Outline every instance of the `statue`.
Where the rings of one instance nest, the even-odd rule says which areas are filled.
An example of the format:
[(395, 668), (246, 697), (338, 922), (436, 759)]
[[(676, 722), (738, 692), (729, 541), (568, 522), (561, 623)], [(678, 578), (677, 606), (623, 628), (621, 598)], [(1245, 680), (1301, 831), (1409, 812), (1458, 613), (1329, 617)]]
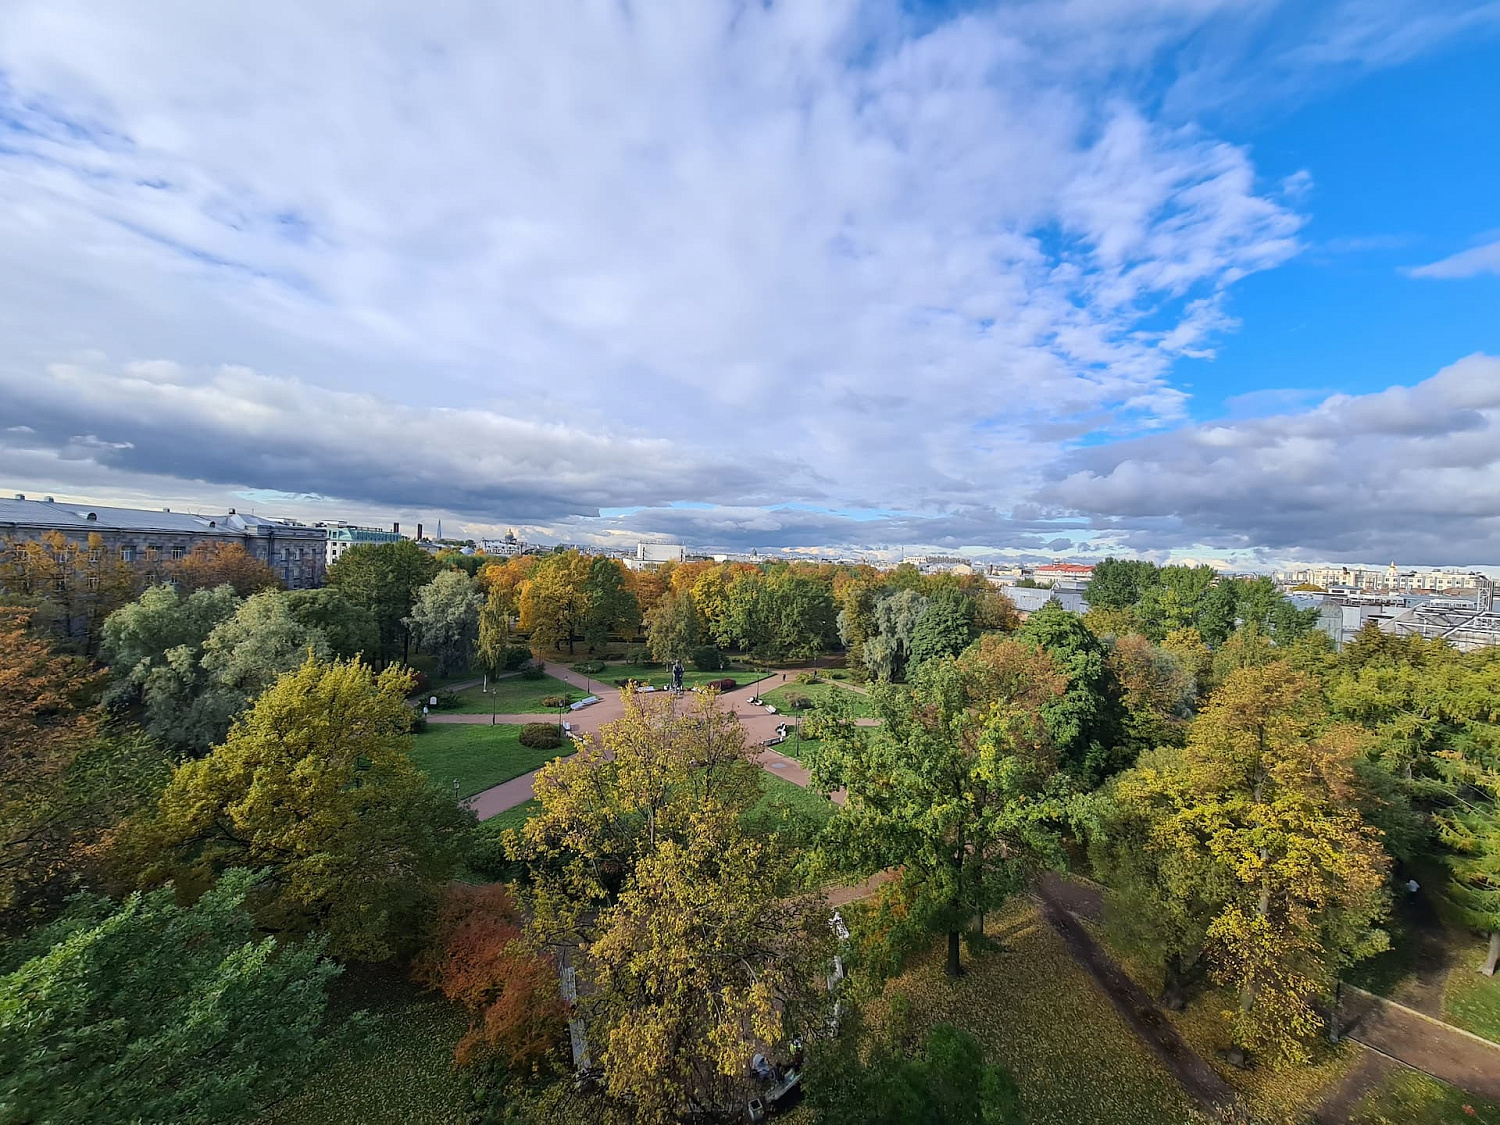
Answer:
[(673, 691), (683, 691), (684, 667), (680, 659), (674, 661), (671, 671), (672, 673), (672, 681)]

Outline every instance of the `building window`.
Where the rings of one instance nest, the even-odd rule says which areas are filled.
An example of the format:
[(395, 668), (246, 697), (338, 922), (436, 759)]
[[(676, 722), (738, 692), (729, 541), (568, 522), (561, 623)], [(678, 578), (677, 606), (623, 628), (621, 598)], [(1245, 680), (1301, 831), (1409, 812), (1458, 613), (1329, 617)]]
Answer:
[(89, 576), (87, 579), (87, 586), (90, 591), (97, 591), (99, 587), (99, 580), (98, 576)]
[(183, 546), (178, 545), (171, 547), (171, 560), (181, 560), (184, 556), (185, 550)]
[(129, 563), (135, 561), (135, 548), (131, 546), (125, 546), (121, 548), (121, 555), (122, 561)]
[(157, 577), (155, 571), (147, 571), (145, 574), (145, 581), (147, 585), (155, 585)]
[(145, 552), (146, 561), (154, 561), (158, 559), (161, 549), (157, 546), (151, 545), (146, 547)]
[(90, 548), (88, 558), (91, 563), (97, 563), (101, 561), (103, 552), (101, 548)]

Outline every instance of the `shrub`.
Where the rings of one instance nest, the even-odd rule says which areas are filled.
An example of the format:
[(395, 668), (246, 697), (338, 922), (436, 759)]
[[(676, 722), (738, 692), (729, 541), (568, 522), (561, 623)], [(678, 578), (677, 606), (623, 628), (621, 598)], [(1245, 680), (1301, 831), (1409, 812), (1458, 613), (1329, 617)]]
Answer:
[(657, 663), (652, 657), (649, 649), (645, 646), (634, 646), (626, 649), (625, 656), (626, 662), (637, 665), (650, 666)]
[(804, 671), (797, 674), (795, 678), (795, 682), (806, 685), (817, 682), (817, 674), (815, 671), (811, 672)]
[(596, 675), (604, 671), (606, 666), (603, 661), (597, 660), (589, 660), (575, 663), (571, 666), (572, 670), (580, 674), (589, 675)]
[(418, 695), (426, 696), (430, 690), (430, 681), (428, 676), (424, 672), (413, 669), (408, 669), (412, 672), (413, 682), (412, 693)]
[(540, 701), (542, 706), (548, 708), (561, 708), (567, 706), (572, 703), (572, 698), (571, 694), (554, 694), (543, 697)]
[(722, 653), (717, 649), (711, 646), (696, 646), (690, 651), (689, 658), (690, 662), (696, 670), (705, 672), (722, 670), (727, 666), (728, 662)]
[(790, 692), (783, 697), (783, 708), (790, 710), (803, 710), (813, 705), (812, 700), (806, 694)]
[(845, 673), (840, 671), (837, 671), (830, 673), (830, 679), (837, 681), (841, 681), (845, 679)]
[(445, 709), (457, 706), (460, 702), (458, 694), (448, 689), (440, 689), (428, 697), (437, 701), (434, 706), (438, 709)]
[(551, 749), (559, 747), (562, 741), (562, 734), (556, 725), (549, 723), (530, 723), (522, 726), (518, 740), (522, 746), (538, 749)]
[(532, 653), (528, 646), (516, 644), (502, 647), (498, 655), (498, 668), (503, 671), (516, 671), (532, 659)]
[(732, 690), (737, 686), (737, 681), (728, 677), (709, 681), (705, 686), (722, 692)]
[(532, 660), (520, 667), (521, 678), (529, 680), (537, 680), (545, 677), (546, 671), (544, 663), (537, 660)]
[(411, 720), (410, 729), (412, 734), (419, 734), (425, 732), (428, 726), (428, 721), (425, 715), (419, 710), (414, 708), (411, 713)]

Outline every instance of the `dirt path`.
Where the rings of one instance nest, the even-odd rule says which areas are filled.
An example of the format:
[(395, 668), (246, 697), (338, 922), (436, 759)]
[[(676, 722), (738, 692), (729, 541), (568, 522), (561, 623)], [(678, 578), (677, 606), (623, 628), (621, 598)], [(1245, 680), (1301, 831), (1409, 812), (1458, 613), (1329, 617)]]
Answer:
[(1038, 886), (1037, 896), (1044, 916), (1061, 937), (1074, 959), (1090, 974), (1134, 1032), (1198, 1104), (1213, 1113), (1225, 1113), (1237, 1106), (1237, 1098), (1232, 1088), (1183, 1039), (1146, 993), (1138, 986), (1105, 954), (1068, 910), (1062, 899), (1052, 896), (1045, 882)]
[(1358, 1125), (1354, 1112), (1364, 1097), (1383, 1083), (1389, 1074), (1402, 1065), (1371, 1050), (1363, 1050), (1360, 1064), (1342, 1080), (1325, 1099), (1315, 1112), (1314, 1116), (1319, 1125)]

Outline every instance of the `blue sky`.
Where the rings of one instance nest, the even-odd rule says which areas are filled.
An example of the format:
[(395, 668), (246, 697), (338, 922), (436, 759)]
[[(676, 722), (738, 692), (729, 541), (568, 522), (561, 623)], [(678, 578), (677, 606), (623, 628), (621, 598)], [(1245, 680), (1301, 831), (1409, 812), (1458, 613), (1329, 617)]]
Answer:
[(952, 5), (853, 0), (797, 2), (563, 0), (543, 6), (151, 0), (15, 0), (0, 8), (0, 488), (83, 498), (429, 525), (619, 545), (661, 535), (706, 548), (1102, 555), (1123, 552), (1266, 567), (1290, 559), (1500, 564), (1500, 4), (1492, 0), (1023, 0)]

